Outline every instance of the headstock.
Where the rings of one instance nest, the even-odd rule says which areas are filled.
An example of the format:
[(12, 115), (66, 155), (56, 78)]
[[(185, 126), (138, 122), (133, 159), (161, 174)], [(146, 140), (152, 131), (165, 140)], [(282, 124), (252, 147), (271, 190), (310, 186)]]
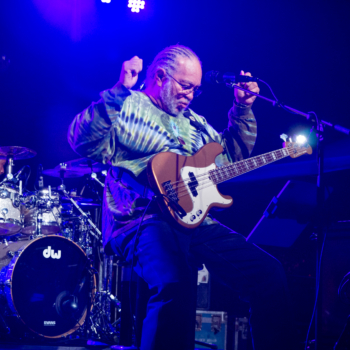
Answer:
[(295, 158), (307, 153), (307, 154), (311, 155), (312, 153), (312, 149), (310, 145), (308, 144), (304, 144), (302, 145), (296, 142), (284, 142), (283, 145), (284, 148), (288, 148), (288, 150), (290, 157)]
[(296, 137), (296, 141), (294, 142), (293, 143), (291, 136), (287, 142), (288, 137), (285, 133), (279, 136), (284, 142), (283, 141), (283, 146), (284, 148), (288, 148), (288, 152), (289, 154), (292, 158), (296, 158), (301, 156), (306, 153), (308, 154), (312, 154), (312, 150), (311, 146), (307, 143), (307, 141), (306, 137), (301, 135)]

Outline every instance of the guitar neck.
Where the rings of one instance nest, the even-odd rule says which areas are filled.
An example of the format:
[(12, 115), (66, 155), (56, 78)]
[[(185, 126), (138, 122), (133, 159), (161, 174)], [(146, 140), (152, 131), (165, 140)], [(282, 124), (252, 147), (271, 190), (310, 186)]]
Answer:
[(223, 166), (222, 166), (210, 171), (210, 177), (214, 184), (218, 184), (256, 169), (291, 155), (294, 152), (292, 147), (286, 147), (254, 157)]

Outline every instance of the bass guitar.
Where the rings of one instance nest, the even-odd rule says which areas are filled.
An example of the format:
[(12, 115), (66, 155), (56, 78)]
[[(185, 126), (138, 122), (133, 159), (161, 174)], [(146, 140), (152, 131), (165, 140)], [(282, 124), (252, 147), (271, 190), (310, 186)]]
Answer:
[(233, 202), (232, 197), (222, 194), (218, 191), (217, 184), (221, 183), (268, 164), (289, 156), (295, 158), (307, 153), (312, 155), (312, 148), (308, 145), (300, 145), (294, 142), (283, 142), (283, 148), (257, 156), (233, 163), (218, 167), (216, 166), (215, 161), (216, 156), (223, 152), (223, 147), (219, 144), (214, 142), (205, 145), (193, 156), (184, 156), (169, 152), (165, 152), (157, 154), (149, 161), (147, 171), (150, 186), (159, 199), (159, 203), (162, 211), (169, 215), (178, 224), (186, 228), (195, 228), (200, 225), (205, 218), (209, 210), (213, 207), (225, 208), (231, 206)]

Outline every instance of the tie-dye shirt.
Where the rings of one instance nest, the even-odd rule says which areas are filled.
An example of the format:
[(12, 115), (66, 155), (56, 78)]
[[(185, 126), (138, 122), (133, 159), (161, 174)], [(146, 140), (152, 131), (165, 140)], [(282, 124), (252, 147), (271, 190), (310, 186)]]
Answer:
[[(190, 124), (190, 120), (181, 113), (175, 117), (168, 114), (154, 105), (148, 96), (141, 92), (129, 90), (119, 83), (114, 87), (101, 93), (101, 99), (76, 116), (69, 128), (68, 140), (72, 148), (80, 155), (112, 166), (106, 178), (103, 208), (103, 240), (105, 244), (113, 237), (130, 229), (138, 223), (152, 193), (144, 195), (137, 188), (138, 184), (147, 185), (147, 181), (145, 176), (147, 164), (151, 157), (160, 152), (170, 151), (185, 156), (190, 156), (196, 153), (204, 144), (215, 141), (221, 144), (225, 151), (216, 158), (217, 167), (249, 156), (254, 146), (256, 137), (256, 121), (250, 108), (235, 106), (229, 111), (229, 118), (228, 128), (221, 133), (216, 132), (203, 117), (190, 110), (192, 117), (205, 128), (206, 132), (201, 132)], [(117, 174), (120, 167), (128, 173), (130, 181), (125, 182), (124, 177), (120, 180)], [(148, 210), (145, 219), (159, 211), (154, 207)], [(208, 216), (202, 224), (212, 224), (213, 220)]]

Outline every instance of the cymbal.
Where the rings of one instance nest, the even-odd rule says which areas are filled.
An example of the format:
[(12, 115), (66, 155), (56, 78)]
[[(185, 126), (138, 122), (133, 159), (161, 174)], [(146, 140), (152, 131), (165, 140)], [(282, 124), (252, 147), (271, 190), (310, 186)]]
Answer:
[(80, 177), (86, 174), (83, 172), (72, 169), (68, 169), (64, 167), (57, 167), (53, 169), (47, 169), (43, 171), (43, 174), (46, 175), (53, 177), (62, 178), (71, 178)]
[(31, 158), (35, 156), (36, 156), (37, 153), (29, 148), (17, 146), (4, 146), (0, 147), (0, 159), (7, 159), (8, 156), (12, 156), (14, 160), (18, 160)]
[(43, 174), (54, 177), (62, 178), (69, 178), (80, 177), (93, 172), (99, 172), (109, 168), (109, 165), (105, 165), (101, 163), (95, 162), (87, 158), (82, 158), (62, 163), (53, 169), (48, 169), (43, 171)]
[(92, 160), (88, 158), (82, 158), (78, 159), (66, 162), (68, 168), (75, 169), (82, 169), (86, 170), (87, 175), (88, 174), (92, 172), (96, 173), (104, 170), (108, 170), (110, 166), (110, 165), (100, 163)]

